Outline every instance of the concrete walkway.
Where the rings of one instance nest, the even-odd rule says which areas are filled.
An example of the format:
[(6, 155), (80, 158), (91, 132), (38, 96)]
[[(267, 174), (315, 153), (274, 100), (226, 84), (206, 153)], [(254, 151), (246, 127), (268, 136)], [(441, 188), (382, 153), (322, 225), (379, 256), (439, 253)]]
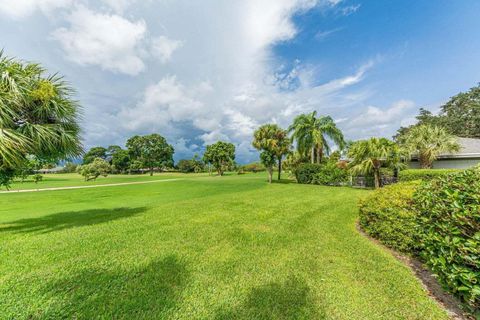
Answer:
[(5, 191), (0, 191), (0, 194), (7, 193), (22, 193), (29, 192), (52, 191), (61, 190), (80, 189), (93, 188), (104, 187), (108, 187), (128, 185), (146, 184), (151, 183), (165, 182), (183, 180), (185, 180), (181, 178), (176, 178), (172, 179), (167, 179), (148, 181), (127, 182), (121, 183), (102, 184), (96, 185), (75, 186), (63, 187), (56, 187), (36, 189), (13, 190)]

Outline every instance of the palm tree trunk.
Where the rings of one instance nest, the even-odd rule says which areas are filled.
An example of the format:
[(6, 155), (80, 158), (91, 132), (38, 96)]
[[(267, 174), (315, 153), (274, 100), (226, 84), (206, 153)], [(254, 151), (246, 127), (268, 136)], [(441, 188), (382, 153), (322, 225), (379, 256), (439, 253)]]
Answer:
[(278, 180), (282, 179), (281, 178), (282, 162), (282, 158), (281, 155), (278, 159)]
[(315, 163), (315, 148), (316, 147), (312, 146), (311, 153), (311, 162), (312, 164)]
[(379, 169), (375, 168), (374, 171), (374, 177), (375, 189), (380, 188), (381, 184), (380, 178), (380, 174)]
[(419, 156), (419, 160), (421, 168), (424, 169), (431, 169), (432, 167), (432, 163), (428, 161), (428, 160), (424, 155), (420, 154)]
[(269, 183), (272, 183), (273, 169), (273, 167), (268, 167), (267, 169), (268, 173), (268, 177)]

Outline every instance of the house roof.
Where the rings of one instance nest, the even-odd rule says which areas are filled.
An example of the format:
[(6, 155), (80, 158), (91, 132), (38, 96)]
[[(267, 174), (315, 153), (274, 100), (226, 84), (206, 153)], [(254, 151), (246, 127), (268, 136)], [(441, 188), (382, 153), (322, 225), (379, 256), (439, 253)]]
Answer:
[(480, 158), (480, 139), (470, 138), (458, 138), (458, 143), (459, 143), (461, 147), (459, 152), (457, 153), (445, 153), (440, 155), (439, 158)]

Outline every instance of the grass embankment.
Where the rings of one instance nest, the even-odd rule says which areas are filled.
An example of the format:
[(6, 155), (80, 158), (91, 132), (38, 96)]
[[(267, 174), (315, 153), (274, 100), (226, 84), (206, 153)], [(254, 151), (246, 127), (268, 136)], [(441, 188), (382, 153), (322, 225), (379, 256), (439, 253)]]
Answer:
[(424, 291), (412, 272), (388, 253), (359, 234), (355, 228), (358, 198), (369, 192), (363, 190), (291, 184), (266, 184), (264, 174), (241, 176), (190, 178), (166, 183), (32, 193), (0, 194), (0, 319), (47, 319), (67, 318), (90, 319), (432, 319), (447, 319), (445, 313)]

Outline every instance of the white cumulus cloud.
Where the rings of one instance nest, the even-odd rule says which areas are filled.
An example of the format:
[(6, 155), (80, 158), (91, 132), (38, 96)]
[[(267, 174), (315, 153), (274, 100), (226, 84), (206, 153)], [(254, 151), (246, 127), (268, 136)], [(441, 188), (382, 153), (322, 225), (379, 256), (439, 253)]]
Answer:
[(83, 6), (78, 6), (69, 16), (68, 21), (70, 25), (68, 28), (63, 27), (56, 30), (52, 33), (53, 38), (59, 41), (69, 60), (82, 65), (97, 65), (106, 70), (123, 73), (131, 75), (135, 75), (144, 70), (145, 66), (139, 54), (139, 47), (145, 36), (146, 30), (146, 24), (143, 20), (135, 21), (130, 21), (118, 15), (97, 13)]

